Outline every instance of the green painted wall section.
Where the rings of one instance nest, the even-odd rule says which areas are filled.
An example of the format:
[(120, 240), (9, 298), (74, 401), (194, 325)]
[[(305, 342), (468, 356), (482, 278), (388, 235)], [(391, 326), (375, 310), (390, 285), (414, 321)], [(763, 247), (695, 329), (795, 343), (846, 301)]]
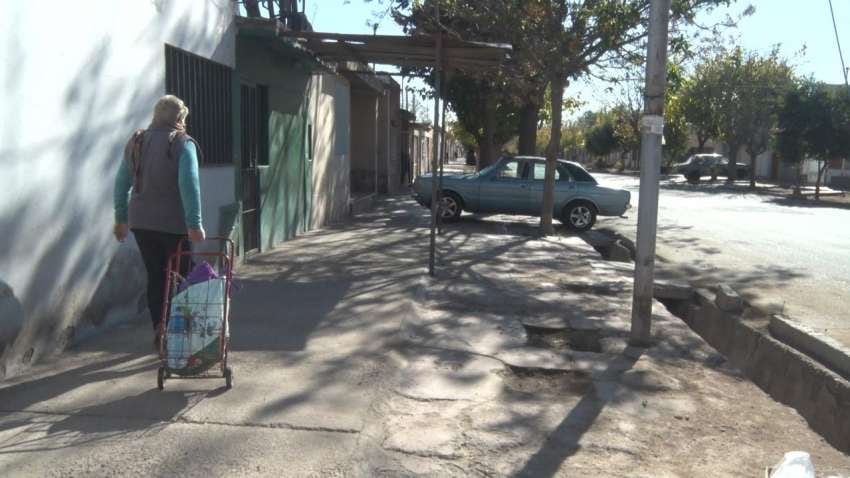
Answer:
[(310, 97), (310, 88), (313, 71), (310, 63), (279, 44), (279, 39), (250, 37), (241, 35), (237, 39), (237, 74), (240, 82), (255, 85), (262, 85), (268, 88), (268, 120), (269, 160), (267, 166), (260, 166), (260, 246), (262, 250), (267, 250), (310, 229), (312, 213), (312, 163), (307, 156), (306, 146), (307, 114)]
[(261, 211), (261, 226), (262, 248), (268, 249), (283, 241), (289, 240), (310, 228), (312, 188), (311, 183), (312, 173), (305, 149), (306, 121), (302, 114), (287, 114), (272, 110), (269, 120), (269, 143), (270, 149), (269, 166), (262, 168), (260, 177), (262, 198)]

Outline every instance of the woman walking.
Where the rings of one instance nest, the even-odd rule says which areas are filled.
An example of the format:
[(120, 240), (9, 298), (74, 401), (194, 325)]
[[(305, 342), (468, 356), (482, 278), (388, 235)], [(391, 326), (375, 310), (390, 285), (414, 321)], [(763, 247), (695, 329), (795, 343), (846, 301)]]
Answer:
[(181, 99), (171, 95), (167, 95), (158, 100), (154, 108), (153, 120), (147, 130), (136, 130), (126, 145), (123, 158), (115, 178), (114, 199), (115, 222), (114, 233), (116, 240), (123, 242), (132, 230), (147, 271), (147, 299), (155, 334), (155, 347), (159, 349), (159, 329), (163, 313), (162, 307), (165, 290), (165, 272), (168, 259), (177, 249), (182, 240), (188, 237), (191, 242), (201, 242), (206, 238), (202, 224), (198, 159), (200, 149), (196, 141), (186, 133), (186, 122), (189, 111)]

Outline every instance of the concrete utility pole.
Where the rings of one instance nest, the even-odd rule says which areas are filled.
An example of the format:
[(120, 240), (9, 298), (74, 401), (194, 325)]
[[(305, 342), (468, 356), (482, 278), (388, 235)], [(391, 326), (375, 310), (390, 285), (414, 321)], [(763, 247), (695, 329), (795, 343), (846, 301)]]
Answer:
[(644, 113), (641, 124), (641, 159), (637, 241), (630, 341), (633, 345), (644, 346), (650, 344), (658, 204), (660, 167), (662, 151), (663, 123), (666, 84), (667, 46), (671, 0), (651, 0), (650, 19), (647, 54)]
[[(439, 155), (439, 170), (438, 193), (437, 199), (440, 204), (442, 201), (442, 193), (444, 173), (444, 165), (446, 158), (446, 154), (445, 150), (446, 146), (446, 130), (445, 126), (446, 110), (446, 102), (444, 99), (441, 103), (441, 116), (440, 123), (441, 129)], [(441, 215), (438, 214), (437, 219), (437, 233), (441, 235), (443, 231)], [(441, 84), (440, 89), (441, 91), (445, 91), (445, 85), (442, 84), (445, 79), (442, 73), (439, 75)]]
[[(439, 209), (439, 195), (438, 184), (436, 176), (438, 173), (439, 146), (440, 146), (438, 133), (439, 119), (439, 108), (443, 76), (442, 69), (442, 59), (443, 55), (442, 46), (442, 31), (438, 31), (435, 35), (435, 47), (436, 51), (435, 72), (436, 79), (434, 105), (434, 115), (432, 159), (431, 178), (432, 189), (431, 202), (431, 223), (429, 257), (429, 273), (431, 277), (435, 276), (436, 245), (436, 238), (437, 220)], [(435, 19), (439, 20), (439, 6), (435, 4)]]

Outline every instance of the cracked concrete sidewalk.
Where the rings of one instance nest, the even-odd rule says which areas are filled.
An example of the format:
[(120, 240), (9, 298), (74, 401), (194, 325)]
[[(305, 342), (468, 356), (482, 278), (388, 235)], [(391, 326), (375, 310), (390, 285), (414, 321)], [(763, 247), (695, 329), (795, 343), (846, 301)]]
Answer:
[(827, 445), (794, 411), (775, 402), (746, 380), (681, 322), (655, 303), (655, 347), (637, 350), (626, 345), (631, 284), (623, 268), (600, 260), (595, 251), (575, 237), (535, 238), (529, 225), (503, 217), (465, 217), (440, 236), (439, 277), (427, 279), (427, 213), (403, 198), (389, 198), (348, 226), (307, 234), (253, 260), (238, 271), (242, 289), (234, 298), (232, 333), (236, 387), (225, 392), (222, 381), (168, 381), (164, 392), (155, 390), (155, 363), (144, 319), (82, 343), (29, 374), (0, 384), (0, 476), (357, 476), (756, 476), (791, 449), (811, 451), (818, 472), (850, 476), (850, 458)]

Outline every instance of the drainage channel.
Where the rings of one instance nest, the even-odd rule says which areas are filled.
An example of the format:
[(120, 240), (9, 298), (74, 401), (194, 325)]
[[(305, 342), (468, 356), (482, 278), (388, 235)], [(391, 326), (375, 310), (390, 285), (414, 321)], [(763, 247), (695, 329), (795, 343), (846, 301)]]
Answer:
[(732, 312), (718, 308), (717, 300), (710, 291), (699, 289), (692, 300), (659, 299), (671, 313), (683, 321), (749, 379), (775, 400), (793, 408), (806, 420), (811, 428), (837, 449), (850, 454), (850, 382), (807, 355), (771, 336), (763, 321), (752, 321), (744, 318), (746, 314), (741, 310)]
[[(811, 357), (773, 337), (765, 321), (745, 320), (746, 312), (740, 308), (728, 308), (729, 299), (722, 286), (718, 286), (718, 292), (725, 292), (721, 298), (710, 291), (699, 289), (688, 299), (658, 299), (675, 316), (679, 318), (753, 382), (775, 400), (793, 408), (809, 423), (810, 427), (834, 447), (846, 453), (850, 453), (850, 382)], [(604, 259), (627, 262), (634, 259), (633, 243), (616, 232), (601, 230), (584, 233), (581, 238), (597, 250)], [(544, 343), (548, 340), (571, 345), (575, 340), (567, 333), (564, 337), (548, 338), (538, 337)]]

